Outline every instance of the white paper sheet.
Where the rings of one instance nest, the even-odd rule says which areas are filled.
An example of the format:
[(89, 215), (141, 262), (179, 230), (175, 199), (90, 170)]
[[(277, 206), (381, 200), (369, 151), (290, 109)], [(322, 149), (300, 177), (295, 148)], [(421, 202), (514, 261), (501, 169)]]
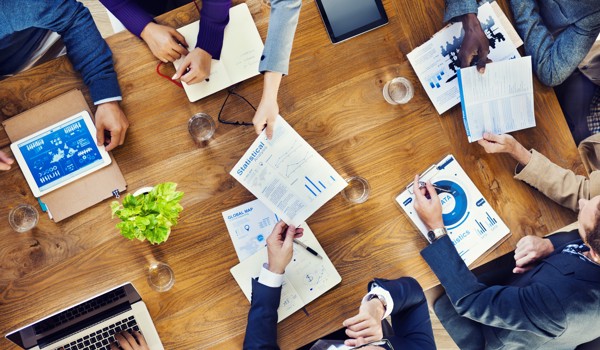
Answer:
[(273, 139), (268, 141), (264, 130), (259, 136), (232, 170), (230, 174), (251, 192), (281, 219), (288, 224), (297, 226), (303, 222), (318, 209), (339, 192), (347, 185), (346, 181), (332, 168), (330, 164), (303, 139), (282, 117), (278, 116), (276, 121)]
[[(457, 54), (463, 39), (464, 33), (461, 22), (457, 22), (446, 27), (437, 33), (427, 42), (411, 51), (407, 56), (421, 83), (437, 111), (440, 115), (460, 102), (460, 98), (456, 73), (459, 66), (454, 66), (457, 61)], [(503, 27), (490, 4), (487, 3), (479, 7), (478, 16), (484, 30), (490, 41), (490, 53), (488, 57), (495, 62), (516, 58), (520, 56), (508, 33)]]
[(478, 73), (475, 67), (460, 69), (458, 75), (464, 124), (469, 142), (473, 142), (482, 139), (484, 132), (491, 132), (495, 134), (502, 134), (535, 126), (532, 65), (530, 56), (507, 61), (497, 62), (487, 64), (485, 74)]

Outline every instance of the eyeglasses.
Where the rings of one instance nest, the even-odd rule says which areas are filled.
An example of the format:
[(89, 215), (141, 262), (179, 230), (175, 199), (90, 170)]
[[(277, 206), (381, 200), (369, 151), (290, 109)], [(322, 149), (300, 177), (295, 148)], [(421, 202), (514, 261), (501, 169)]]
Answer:
[(394, 349), (392, 345), (389, 340), (385, 339), (381, 339), (381, 340), (371, 342), (355, 347), (351, 348), (350, 350), (360, 349), (364, 348), (368, 346), (383, 346), (387, 349), (390, 350), (394, 350)]
[(249, 122), (231, 121), (224, 120), (222, 117), (222, 113), (227, 102), (230, 96), (233, 95), (241, 99), (255, 111), (256, 109), (247, 99), (236, 92), (235, 91), (239, 84), (237, 84), (227, 89), (228, 93), (220, 109), (218, 116), (218, 121), (223, 124), (234, 125), (253, 126), (253, 123)]

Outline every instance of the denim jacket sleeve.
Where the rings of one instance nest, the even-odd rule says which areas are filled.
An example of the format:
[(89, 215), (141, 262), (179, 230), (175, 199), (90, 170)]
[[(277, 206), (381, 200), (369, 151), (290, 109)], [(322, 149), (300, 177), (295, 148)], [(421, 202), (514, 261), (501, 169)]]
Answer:
[(293, 41), (298, 21), (302, 0), (271, 0), (271, 10), (267, 38), (259, 66), (259, 72), (272, 71), (288, 75), (289, 63)]
[(468, 13), (473, 13), (477, 14), (478, 10), (478, 5), (476, 0), (445, 0), (446, 7), (444, 17), (444, 22), (448, 22), (454, 18)]
[[(532, 56), (533, 69), (540, 81), (544, 84), (550, 86), (555, 86), (560, 84), (570, 76), (590, 50), (598, 34), (600, 26), (595, 22), (600, 20), (599, 15), (585, 17), (568, 26), (555, 37), (544, 23), (535, 0), (511, 0), (510, 3), (517, 31), (523, 40), (526, 55)], [(575, 0), (571, 6), (577, 6)]]
[(80, 3), (74, 0), (63, 1), (55, 0), (51, 1), (31, 0), (29, 1), (3, 1), (0, 10), (0, 21), (5, 27), (0, 33), (6, 30), (8, 34), (34, 27), (51, 30), (61, 35), (67, 49), (67, 54), (75, 69), (80, 72), (94, 102), (110, 98), (119, 97), (121, 94), (112, 60), (112, 54), (108, 46), (99, 33), (89, 11)]

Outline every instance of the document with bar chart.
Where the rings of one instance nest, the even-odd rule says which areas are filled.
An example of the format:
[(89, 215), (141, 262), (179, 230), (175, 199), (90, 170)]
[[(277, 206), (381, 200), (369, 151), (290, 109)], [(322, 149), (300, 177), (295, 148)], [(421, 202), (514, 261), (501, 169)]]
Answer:
[(230, 174), (243, 185), (280, 218), (288, 224), (297, 226), (303, 222), (318, 209), (343, 189), (348, 184), (323, 157), (317, 152), (279, 115), (276, 121), (272, 140), (268, 140), (264, 130), (258, 137), (231, 171)]
[[(457, 251), (468, 267), (473, 262), (509, 237), (510, 230), (483, 196), (452, 154), (446, 156), (442, 161), (433, 165), (421, 175), (421, 181), (431, 181), (435, 187), (442, 205), (442, 219), (450, 237)], [(396, 202), (404, 211), (426, 238), (428, 230), (419, 218), (414, 209), (414, 194), (411, 182), (396, 198)]]

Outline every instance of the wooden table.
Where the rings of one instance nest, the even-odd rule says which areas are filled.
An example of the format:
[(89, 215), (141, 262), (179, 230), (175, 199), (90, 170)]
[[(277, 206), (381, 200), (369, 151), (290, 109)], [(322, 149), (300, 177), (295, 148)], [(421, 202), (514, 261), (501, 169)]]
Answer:
[[(468, 144), (458, 106), (440, 118), (422, 89), (405, 55), (442, 27), (443, 2), (383, 0), (391, 23), (384, 27), (335, 46), (330, 43), (314, 2), (304, 1), (294, 45), (289, 76), (284, 77), (279, 96), (281, 115), (343, 175), (361, 175), (369, 180), (372, 195), (365, 204), (349, 205), (338, 195), (308, 219), (308, 223), (343, 278), (341, 284), (307, 306), (310, 317), (299, 311), (279, 324), (279, 341), (283, 349), (291, 349), (341, 327), (342, 321), (355, 313), (368, 281), (375, 276), (390, 278), (411, 275), (427, 288), (439, 283), (418, 253), (427, 243), (393, 202), (394, 196), (420, 171), (451, 152), (512, 231), (512, 237), (484, 260), (510, 252), (520, 237), (531, 234), (543, 235), (575, 220), (575, 215), (550, 201), (535, 190), (511, 178), (515, 162), (505, 155), (488, 155), (476, 144)], [(20, 203), (36, 203), (18, 167), (0, 175), (0, 214), (5, 223), (0, 228), (0, 333), (4, 333), (126, 281), (132, 281), (146, 301), (166, 349), (241, 348), (249, 305), (229, 271), (238, 261), (220, 212), (255, 198), (227, 173), (257, 136), (250, 127), (219, 125), (213, 140), (204, 148), (197, 148), (187, 134), (186, 123), (191, 115), (202, 110), (216, 118), (226, 92), (220, 92), (195, 103), (189, 103), (183, 90), (155, 75), (156, 62), (142, 42), (127, 32), (108, 37), (124, 96), (123, 107), (131, 123), (125, 145), (113, 151), (131, 190), (166, 181), (175, 181), (184, 192), (182, 217), (167, 242), (158, 246), (122, 238), (115, 228), (116, 220), (111, 220), (108, 200), (55, 225), (43, 214), (36, 230), (21, 234), (13, 233), (5, 221), (10, 209)], [(66, 58), (62, 58), (0, 82), (0, 113), (4, 119), (76, 87), (88, 92)], [(534, 147), (560, 164), (582, 174), (583, 168), (552, 89), (535, 82), (536, 128), (513, 134), (527, 147)], [(169, 262), (176, 274), (175, 287), (165, 294), (152, 291), (145, 282), (145, 269), (151, 259)], [(383, 100), (381, 90), (386, 81), (396, 76), (406, 76), (416, 87), (414, 99), (405, 106), (391, 106)], [(161, 17), (161, 22), (179, 26), (198, 19), (197, 11), (190, 5)], [(259, 0), (247, 0), (263, 40), (266, 36), (268, 9)], [(243, 83), (238, 91), (256, 105), (260, 99), (263, 78), (257, 77)], [(243, 105), (234, 103), (229, 114), (252, 116)], [(7, 152), (9, 142), (3, 130), (0, 131), (0, 147)], [(4, 337), (0, 341), (1, 349), (14, 349)]]

